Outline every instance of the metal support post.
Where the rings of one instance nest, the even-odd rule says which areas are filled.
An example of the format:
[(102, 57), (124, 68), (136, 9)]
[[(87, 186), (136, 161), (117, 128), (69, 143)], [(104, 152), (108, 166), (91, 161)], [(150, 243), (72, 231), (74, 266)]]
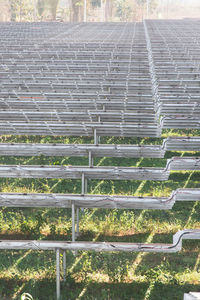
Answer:
[(97, 135), (96, 129), (94, 129), (94, 144), (97, 145), (100, 143), (100, 136)]
[(72, 205), (72, 242), (76, 241), (75, 240), (75, 205), (73, 200)]
[(89, 167), (93, 167), (93, 160), (92, 153), (93, 152), (89, 151)]
[(85, 182), (84, 193), (87, 194), (88, 184), (88, 180), (89, 179), (85, 178)]
[(98, 145), (98, 138), (96, 128), (94, 130), (94, 144), (97, 145)]
[[(100, 144), (100, 135), (99, 137), (96, 133), (96, 140), (95, 144)], [(101, 121), (101, 117), (99, 114), (98, 119), (99, 124)]]
[(82, 176), (81, 181), (82, 179), (81, 186), (81, 194), (84, 195), (85, 193), (85, 175), (86, 174), (82, 173)]
[(60, 249), (56, 249), (56, 299), (59, 300), (60, 300)]
[(64, 250), (63, 253), (63, 279), (65, 283), (66, 280), (66, 250)]
[(79, 207), (77, 207), (76, 210), (76, 237), (80, 236), (79, 235)]

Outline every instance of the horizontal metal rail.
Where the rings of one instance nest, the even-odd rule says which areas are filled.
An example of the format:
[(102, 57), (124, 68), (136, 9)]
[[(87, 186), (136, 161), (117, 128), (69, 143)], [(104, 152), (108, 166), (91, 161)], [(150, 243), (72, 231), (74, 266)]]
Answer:
[(200, 293), (198, 292), (191, 292), (187, 294), (185, 292), (184, 297), (184, 299), (182, 300), (199, 300), (200, 298)]
[(123, 243), (101, 242), (86, 242), (80, 241), (76, 242), (64, 241), (47, 241), (39, 240), (41, 241), (33, 240), (0, 240), (0, 249), (13, 250), (30, 250), (28, 249), (37, 250), (54, 250), (58, 249), (63, 250), (77, 251), (81, 250), (86, 251), (109, 251), (114, 252), (118, 251), (133, 252), (151, 252), (172, 253), (179, 252), (182, 248), (182, 240), (186, 239), (188, 240), (192, 239), (199, 240), (200, 238), (200, 230), (190, 230), (185, 229), (185, 230), (177, 232), (173, 237), (173, 244), (154, 244), (132, 243)]
[(92, 195), (86, 194), (82, 195), (78, 194), (42, 194), (32, 193), (28, 194), (22, 193), (0, 193), (0, 206), (11, 207), (38, 207), (71, 208), (73, 202), (76, 207), (87, 208), (95, 208), (118, 209), (172, 209), (172, 208), (176, 201), (200, 201), (200, 189), (179, 189), (171, 193), (170, 197), (137, 197), (131, 196), (109, 195)]
[(144, 123), (155, 125), (156, 123), (156, 117), (155, 113), (139, 113), (141, 112), (136, 113), (125, 111), (93, 111), (87, 110), (89, 111), (82, 111), (60, 112), (54, 111), (50, 112), (22, 111), (15, 110), (13, 111), (0, 111), (0, 118), (1, 122), (9, 120), (9, 122), (29, 122), (27, 123), (41, 122), (45, 121), (46, 122), (58, 123), (77, 122), (109, 122), (132, 123), (141, 123), (146, 124)]
[(0, 134), (4, 134), (6, 135), (10, 134), (15, 135), (40, 135), (63, 136), (94, 136), (94, 132), (95, 128), (98, 136), (120, 136), (129, 137), (138, 136), (143, 137), (147, 136), (152, 137), (159, 137), (161, 133), (161, 129), (157, 125), (153, 125), (133, 123), (128, 123), (102, 122), (96, 122), (89, 123), (85, 122), (67, 123), (63, 122), (59, 123), (45, 122), (26, 123), (20, 122), (16, 123), (7, 121), (3, 122), (0, 122)]
[[(47, 156), (89, 156), (90, 154), (94, 157), (164, 157), (165, 151), (162, 146), (150, 145), (125, 145), (100, 144), (96, 145), (92, 144), (0, 144), (0, 155), (5, 156), (38, 156), (42, 155)], [(200, 144), (200, 138), (199, 140), (199, 146)]]
[[(160, 121), (156, 121), (148, 120), (144, 122), (134, 119), (129, 119), (131, 122), (127, 122), (121, 119), (122, 122), (118, 122), (113, 120), (109, 123), (109, 118), (107, 117), (105, 122), (101, 122), (101, 117), (96, 117), (98, 121), (93, 119), (89, 121), (88, 120), (82, 121), (76, 120), (72, 122), (72, 120), (68, 122), (63, 120), (57, 121), (52, 117), (52, 122), (49, 117), (45, 122), (46, 119), (40, 120), (39, 116), (35, 121), (30, 121), (27, 117), (27, 120), (21, 121), (17, 120), (12, 120), (8, 119), (0, 122), (0, 134), (25, 135), (33, 135), (74, 136), (93, 136), (93, 132), (96, 128), (99, 136), (119, 136), (130, 137), (134, 136), (141, 137), (160, 137), (161, 135), (162, 129), (176, 128), (179, 129), (200, 129), (200, 122), (198, 117), (185, 116), (181, 117), (165, 117), (160, 119)], [(26, 118), (25, 114), (23, 118)]]
[(164, 169), (160, 168), (143, 168), (121, 167), (97, 167), (75, 166), (50, 166), (40, 165), (36, 166), (20, 165), (0, 165), (0, 177), (19, 178), (52, 178), (75, 179), (81, 179), (84, 173), (85, 178), (90, 179), (129, 180), (167, 180), (169, 176), (170, 172)]
[(87, 156), (91, 155), (93, 157), (154, 157), (163, 158), (167, 150), (168, 151), (200, 151), (200, 137), (170, 137), (163, 140), (163, 145), (137, 145), (123, 144), (119, 145), (105, 144), (100, 144), (96, 145), (92, 144), (39, 144), (20, 143), (22, 144), (13, 143), (0, 143), (0, 155), (5, 156), (38, 156), (42, 155), (47, 156)]
[(6, 177), (15, 178), (19, 177), (24, 178), (47, 178), (80, 179), (82, 178), (82, 173), (88, 179), (98, 179), (129, 180), (167, 180), (170, 174), (170, 170), (200, 170), (200, 158), (196, 157), (174, 157), (168, 161), (166, 167), (167, 168), (150, 168), (144, 167), (140, 168), (134, 167), (124, 167), (102, 166), (98, 167), (76, 166), (59, 166), (37, 165), (0, 165), (0, 177)]

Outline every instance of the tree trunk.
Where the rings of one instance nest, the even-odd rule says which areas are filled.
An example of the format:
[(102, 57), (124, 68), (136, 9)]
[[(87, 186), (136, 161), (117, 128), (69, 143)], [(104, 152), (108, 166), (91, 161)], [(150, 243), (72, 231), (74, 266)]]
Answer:
[(59, 0), (49, 0), (50, 8), (53, 21), (54, 20), (56, 20), (57, 8)]
[(76, 5), (77, 4), (77, 0), (72, 0), (72, 22), (78, 22), (79, 20), (79, 7), (80, 6)]
[(112, 17), (113, 5), (113, 1), (111, 0), (106, 0), (105, 5), (105, 22), (109, 22), (110, 21)]
[(109, 12), (110, 0), (105, 0), (105, 22), (108, 22), (109, 18)]
[(7, 0), (1, 0), (0, 3), (1, 10), (0, 11), (0, 22), (5, 22), (10, 21), (11, 16), (10, 15), (10, 2)]

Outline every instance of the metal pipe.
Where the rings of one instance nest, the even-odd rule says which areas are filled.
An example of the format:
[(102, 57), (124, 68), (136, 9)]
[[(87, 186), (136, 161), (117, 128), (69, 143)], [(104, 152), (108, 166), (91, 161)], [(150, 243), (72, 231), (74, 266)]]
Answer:
[(84, 193), (87, 194), (88, 186), (88, 182), (87, 178), (85, 178), (85, 182)]
[(73, 200), (72, 205), (72, 242), (76, 241), (75, 240), (75, 205)]
[(56, 299), (59, 300), (60, 300), (60, 249), (56, 249)]
[(89, 151), (89, 167), (92, 167), (93, 165), (93, 160), (92, 153), (93, 152)]
[(79, 207), (77, 207), (76, 212), (76, 237), (80, 236), (79, 235)]
[(63, 279), (65, 283), (66, 280), (66, 250), (64, 250), (63, 253)]
[(83, 172), (82, 174), (81, 181), (82, 179), (81, 184), (81, 194), (84, 195), (85, 193), (85, 175)]
[(94, 144), (97, 145), (100, 143), (100, 136), (97, 135), (97, 131), (95, 127), (94, 132)]
[(95, 127), (94, 132), (94, 144), (97, 145), (98, 143), (97, 135), (97, 131)]

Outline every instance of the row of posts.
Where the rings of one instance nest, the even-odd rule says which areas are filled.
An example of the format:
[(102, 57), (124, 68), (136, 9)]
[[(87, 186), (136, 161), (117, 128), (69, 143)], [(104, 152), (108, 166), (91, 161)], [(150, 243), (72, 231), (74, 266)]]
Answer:
[[(61, 261), (60, 256), (61, 258), (61, 251), (62, 253), (62, 259), (63, 279), (64, 283), (66, 280), (66, 250), (56, 249), (56, 300), (60, 300), (60, 289), (61, 291), (60, 285)], [(79, 235), (79, 207), (75, 207), (75, 201), (72, 201), (72, 242), (75, 242), (76, 239)], [(82, 172), (81, 185), (81, 194), (83, 195), (87, 193), (87, 189), (88, 183), (87, 178), (85, 178), (85, 174), (83, 173)], [(100, 136), (97, 135), (96, 129), (94, 129), (94, 145), (98, 145), (100, 142)], [(93, 167), (93, 159), (91, 151), (89, 151), (89, 156), (88, 154), (89, 162), (89, 167)]]

